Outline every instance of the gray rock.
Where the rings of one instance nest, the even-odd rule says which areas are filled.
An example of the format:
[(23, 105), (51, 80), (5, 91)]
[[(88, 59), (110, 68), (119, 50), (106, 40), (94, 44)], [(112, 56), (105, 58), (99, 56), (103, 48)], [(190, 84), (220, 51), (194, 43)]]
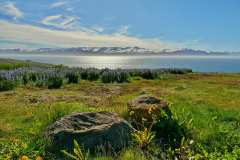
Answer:
[(128, 103), (128, 109), (130, 117), (130, 118), (138, 123), (141, 123), (143, 118), (147, 121), (150, 122), (152, 122), (154, 117), (158, 118), (162, 116), (162, 111), (165, 111), (166, 114), (171, 117), (171, 115), (172, 115), (167, 102), (164, 101), (155, 97), (146, 95), (142, 95), (133, 100)]
[(93, 152), (99, 152), (99, 150), (103, 150), (106, 152), (114, 152), (118, 151), (129, 144), (130, 137), (133, 130), (131, 126), (123, 119), (119, 117), (116, 113), (104, 112), (86, 112), (84, 113), (77, 113), (66, 116), (57, 121), (48, 127), (46, 133), (47, 137), (51, 140), (53, 146), (59, 149), (69, 149), (73, 147), (73, 140), (76, 139), (81, 146), (86, 150)]

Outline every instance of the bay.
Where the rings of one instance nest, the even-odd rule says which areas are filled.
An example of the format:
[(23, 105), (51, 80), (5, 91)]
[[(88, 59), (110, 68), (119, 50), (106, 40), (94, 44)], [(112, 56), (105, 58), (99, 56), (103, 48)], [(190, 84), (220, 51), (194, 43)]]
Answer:
[(1, 53), (0, 58), (7, 58), (23, 60), (29, 60), (39, 62), (55, 64), (61, 64), (66, 65), (72, 67), (80, 67), (111, 68), (113, 69), (118, 68), (148, 68), (152, 69), (157, 68), (190, 68), (194, 70), (192, 71), (199, 72), (215, 72), (236, 73), (240, 73), (240, 56), (235, 56), (237, 55), (232, 56), (228, 55), (224, 56), (187, 56), (179, 55), (175, 56), (173, 55), (169, 56), (163, 55), (165, 56), (159, 55), (150, 55), (128, 56), (121, 56), (113, 55), (115, 56), (103, 55), (105, 56), (97, 55), (59, 55), (53, 54), (55, 55), (45, 54), (18, 54), (8, 53), (10, 54)]

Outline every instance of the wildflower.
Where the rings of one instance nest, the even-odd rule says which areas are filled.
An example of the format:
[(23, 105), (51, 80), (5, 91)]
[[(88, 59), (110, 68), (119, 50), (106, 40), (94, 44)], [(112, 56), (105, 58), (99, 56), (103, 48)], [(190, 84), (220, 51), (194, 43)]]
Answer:
[(129, 115), (130, 114), (131, 117), (134, 113), (134, 111), (130, 111)]
[(195, 142), (193, 140), (190, 140), (189, 144), (191, 145)]
[(22, 156), (20, 160), (29, 160), (29, 158), (28, 157), (24, 155), (25, 156)]
[(157, 108), (153, 105), (149, 107), (148, 112), (150, 114)]
[(44, 159), (40, 156), (39, 156), (35, 159), (38, 160), (42, 160)]

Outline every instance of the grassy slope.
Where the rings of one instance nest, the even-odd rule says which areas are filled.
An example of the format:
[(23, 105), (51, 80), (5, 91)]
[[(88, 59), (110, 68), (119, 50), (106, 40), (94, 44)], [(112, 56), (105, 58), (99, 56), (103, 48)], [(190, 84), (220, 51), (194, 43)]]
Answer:
[(36, 67), (48, 67), (53, 65), (41, 63), (29, 61), (16, 60), (10, 59), (1, 59), (0, 57), (0, 69), (13, 69), (21, 67), (35, 66)]
[(180, 121), (193, 119), (193, 128), (195, 139), (205, 144), (211, 149), (225, 145), (233, 146), (234, 144), (239, 145), (240, 135), (240, 74), (191, 74), (187, 75), (172, 76), (161, 80), (134, 80), (130, 83), (124, 84), (103, 84), (99, 82), (94, 82), (82, 81), (76, 85), (66, 85), (63, 89), (54, 90), (20, 87), (13, 91), (4, 92), (0, 92), (0, 141), (18, 140), (28, 142), (30, 137), (38, 136), (50, 122), (54, 121), (57, 117), (62, 116), (71, 112), (82, 111), (97, 111), (104, 110), (117, 112), (124, 116), (127, 110), (127, 101), (139, 95), (142, 91), (165, 99), (173, 103), (172, 109)]

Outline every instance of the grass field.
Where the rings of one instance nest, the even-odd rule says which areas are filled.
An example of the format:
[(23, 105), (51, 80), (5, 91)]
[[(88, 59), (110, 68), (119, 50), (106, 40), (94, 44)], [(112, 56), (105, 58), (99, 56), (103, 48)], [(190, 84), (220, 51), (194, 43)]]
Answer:
[[(65, 85), (62, 89), (51, 90), (42, 88), (20, 86), (12, 91), (0, 92), (0, 140), (6, 144), (9, 142), (19, 142), (29, 147), (33, 143), (40, 143), (33, 146), (41, 146), (41, 141), (37, 141), (43, 132), (47, 125), (64, 115), (72, 112), (93, 111), (111, 111), (116, 112), (124, 116), (127, 112), (127, 102), (138, 95), (142, 92), (162, 98), (172, 103), (171, 109), (180, 122), (187, 121), (192, 121), (191, 127), (194, 141), (201, 143), (208, 151), (221, 150), (227, 148), (231, 150), (236, 146), (240, 147), (240, 74), (198, 74), (197, 73), (182, 75), (169, 75), (164, 78), (157, 80), (152, 80), (132, 79), (130, 83), (118, 84), (104, 84), (100, 82), (96, 82), (82, 81), (78, 84)], [(41, 148), (32, 148), (29, 150), (41, 153)]]
[(28, 67), (32, 66), (39, 67), (43, 67), (52, 66), (52, 65), (35, 62), (29, 61), (14, 60), (12, 59), (1, 59), (0, 57), (0, 70), (2, 69), (11, 70), (9, 69), (14, 69), (22, 67)]

